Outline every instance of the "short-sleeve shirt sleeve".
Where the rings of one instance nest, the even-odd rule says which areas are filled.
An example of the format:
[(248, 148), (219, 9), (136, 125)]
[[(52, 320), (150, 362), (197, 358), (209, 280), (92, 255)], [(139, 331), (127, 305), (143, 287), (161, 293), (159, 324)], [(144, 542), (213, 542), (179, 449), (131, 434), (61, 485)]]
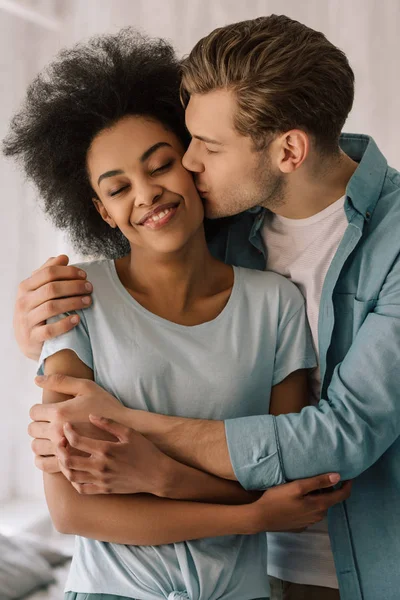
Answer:
[(44, 375), (44, 363), (47, 358), (60, 351), (68, 349), (74, 351), (81, 361), (93, 370), (93, 358), (89, 334), (85, 317), (82, 311), (73, 311), (56, 316), (47, 320), (47, 323), (53, 323), (65, 317), (79, 314), (80, 320), (79, 324), (69, 331), (44, 343), (38, 365), (38, 375)]
[(317, 363), (312, 341), (311, 334), (306, 315), (304, 299), (300, 292), (291, 283), (290, 291), (285, 300), (286, 305), (285, 316), (279, 323), (272, 385), (276, 385), (282, 381), (291, 373), (300, 369), (306, 369), (316, 367)]

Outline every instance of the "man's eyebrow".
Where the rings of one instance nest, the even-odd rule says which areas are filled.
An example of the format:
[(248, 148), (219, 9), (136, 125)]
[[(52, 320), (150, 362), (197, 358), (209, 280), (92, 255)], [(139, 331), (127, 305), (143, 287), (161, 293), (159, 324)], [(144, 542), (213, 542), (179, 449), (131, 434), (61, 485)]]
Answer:
[[(155, 152), (162, 147), (172, 147), (170, 143), (164, 142), (158, 142), (145, 151), (140, 158), (140, 162), (144, 162)], [(98, 186), (103, 179), (112, 177), (118, 175), (124, 174), (124, 170), (116, 169), (118, 170), (113, 170), (103, 173), (98, 179)]]
[(218, 145), (223, 145), (222, 142), (217, 141), (207, 137), (196, 135), (192, 135), (192, 137), (200, 140), (207, 143)]

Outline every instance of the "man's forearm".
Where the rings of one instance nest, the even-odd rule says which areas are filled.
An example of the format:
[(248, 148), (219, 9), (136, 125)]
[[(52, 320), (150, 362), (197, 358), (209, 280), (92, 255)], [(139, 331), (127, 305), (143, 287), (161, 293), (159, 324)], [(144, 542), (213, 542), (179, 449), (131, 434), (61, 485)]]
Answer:
[(122, 418), (124, 424), (135, 429), (147, 437), (164, 452), (178, 461), (221, 478), (231, 480), (237, 480), (232, 467), (226, 440), (224, 421), (218, 421), (173, 417), (140, 411), (126, 408)]

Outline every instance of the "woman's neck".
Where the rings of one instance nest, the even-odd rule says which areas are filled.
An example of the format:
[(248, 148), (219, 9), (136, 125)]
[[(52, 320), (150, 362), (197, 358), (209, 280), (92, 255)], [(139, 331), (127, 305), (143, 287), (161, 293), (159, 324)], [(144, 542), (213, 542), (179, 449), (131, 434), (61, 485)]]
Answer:
[(177, 310), (184, 311), (199, 298), (213, 293), (216, 284), (221, 276), (221, 271), (227, 269), (226, 265), (217, 261), (211, 256), (206, 243), (203, 228), (181, 249), (174, 253), (165, 254), (151, 251), (135, 246), (129, 255), (115, 261), (117, 271), (122, 284), (134, 295), (160, 300), (165, 303), (173, 302)]

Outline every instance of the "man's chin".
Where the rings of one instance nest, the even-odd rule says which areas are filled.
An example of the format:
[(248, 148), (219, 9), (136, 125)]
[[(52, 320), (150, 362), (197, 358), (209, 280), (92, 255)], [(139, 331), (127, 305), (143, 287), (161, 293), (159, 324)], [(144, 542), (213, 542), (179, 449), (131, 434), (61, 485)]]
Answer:
[(243, 211), (237, 211), (233, 212), (232, 210), (228, 210), (224, 211), (225, 210), (218, 208), (220, 207), (207, 207), (207, 204), (204, 205), (204, 210), (205, 218), (209, 220), (213, 220), (231, 217), (241, 213)]
[(206, 198), (202, 198), (204, 209), (205, 218), (211, 220), (219, 219), (225, 217), (230, 216), (229, 210), (225, 212), (223, 207), (218, 205), (218, 203), (212, 203), (208, 197)]

